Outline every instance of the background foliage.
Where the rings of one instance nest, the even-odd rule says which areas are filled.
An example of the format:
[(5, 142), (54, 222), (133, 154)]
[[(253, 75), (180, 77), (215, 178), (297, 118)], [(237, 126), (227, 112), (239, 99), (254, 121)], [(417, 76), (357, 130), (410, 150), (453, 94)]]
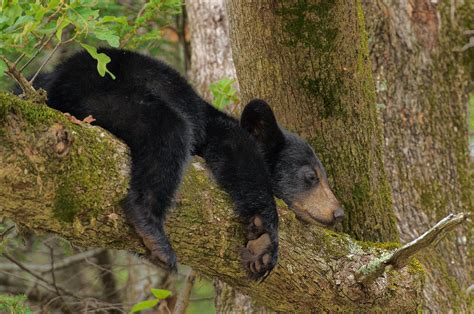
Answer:
[[(13, 62), (19, 70), (27, 75), (41, 70), (45, 61), (49, 61), (60, 47), (69, 46), (67, 51), (73, 51), (82, 46), (97, 60), (99, 73), (104, 76), (107, 71), (105, 66), (111, 60), (103, 54), (97, 54), (95, 47), (100, 46), (107, 46), (146, 51), (153, 54), (158, 53), (165, 42), (162, 36), (162, 29), (170, 23), (173, 17), (181, 12), (181, 1), (173, 0), (152, 0), (147, 2), (135, 1), (121, 4), (117, 2), (105, 0), (39, 1), (3, 1), (0, 10), (0, 55)], [(6, 66), (5, 62), (0, 61), (0, 73), (4, 73)], [(39, 60), (43, 61), (40, 66), (31, 62)]]

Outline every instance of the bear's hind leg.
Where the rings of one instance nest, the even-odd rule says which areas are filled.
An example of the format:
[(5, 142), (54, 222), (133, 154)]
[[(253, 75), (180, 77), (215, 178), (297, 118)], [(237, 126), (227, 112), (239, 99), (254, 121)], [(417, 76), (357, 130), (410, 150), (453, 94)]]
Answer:
[(165, 113), (161, 112), (159, 118), (151, 119), (150, 125), (154, 129), (143, 128), (148, 131), (144, 133), (140, 145), (131, 146), (132, 164), (132, 174), (129, 193), (125, 201), (124, 210), (128, 221), (132, 224), (151, 254), (151, 261), (159, 266), (169, 269), (176, 270), (177, 258), (165, 233), (164, 226), (167, 209), (172, 205), (175, 194), (181, 180), (183, 172), (190, 155), (190, 144), (191, 136), (188, 125), (179, 115), (170, 110)]

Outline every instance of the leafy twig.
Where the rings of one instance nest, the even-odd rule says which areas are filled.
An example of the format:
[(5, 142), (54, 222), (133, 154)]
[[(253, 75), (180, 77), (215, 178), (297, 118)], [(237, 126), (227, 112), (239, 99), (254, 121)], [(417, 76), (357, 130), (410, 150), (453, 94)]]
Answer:
[[(140, 26), (137, 22), (136, 25), (131, 31), (130, 31), (123, 36), (119, 46), (119, 48), (124, 48), (132, 37), (134, 34), (135, 36), (138, 26)], [(140, 9), (135, 19), (135, 23), (137, 20), (139, 18), (140, 18), (146, 9), (148, 5), (148, 2), (145, 2), (145, 3)]]

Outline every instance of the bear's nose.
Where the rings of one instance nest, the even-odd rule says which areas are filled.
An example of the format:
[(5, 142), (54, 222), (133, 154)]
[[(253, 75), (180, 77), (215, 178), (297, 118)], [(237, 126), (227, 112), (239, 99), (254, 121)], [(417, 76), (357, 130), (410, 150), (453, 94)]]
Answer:
[(344, 216), (344, 210), (341, 208), (339, 208), (335, 210), (333, 215), (334, 219), (338, 222), (343, 220)]

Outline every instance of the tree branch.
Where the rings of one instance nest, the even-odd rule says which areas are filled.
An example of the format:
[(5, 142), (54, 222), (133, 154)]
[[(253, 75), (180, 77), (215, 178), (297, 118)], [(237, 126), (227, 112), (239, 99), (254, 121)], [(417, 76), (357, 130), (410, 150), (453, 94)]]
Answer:
[(191, 293), (195, 282), (196, 274), (191, 267), (186, 276), (184, 283), (184, 285), (181, 290), (176, 304), (174, 308), (173, 314), (184, 314), (189, 304)]
[[(13, 63), (3, 56), (0, 56), (0, 57), (7, 66), (6, 74), (12, 78), (15, 82), (17, 82), (28, 99), (32, 99), (37, 98), (38, 95), (36, 90), (34, 89), (32, 85), (23, 75), (16, 67), (16, 63)], [(40, 100), (44, 102), (44, 98)]]
[[(83, 261), (88, 258), (94, 257), (104, 251), (104, 249), (100, 248), (98, 249), (94, 249), (79, 253), (75, 255), (70, 256), (63, 259), (59, 262), (55, 263), (54, 268), (56, 271), (61, 269), (66, 268), (72, 265)], [(24, 264), (24, 266), (31, 270), (36, 272), (43, 273), (51, 272), (52, 270), (51, 264)], [(9, 272), (18, 270), (20, 268), (16, 264), (10, 263), (4, 263), (0, 265), (0, 271)]]
[(55, 282), (51, 282), (45, 279), (41, 276), (33, 272), (26, 267), (21, 263), (9, 255), (5, 253), (0, 254), (8, 260), (15, 264), (22, 270), (33, 276), (35, 278), (46, 285), (51, 291), (55, 291), (57, 293), (58, 297), (62, 297), (60, 291), (64, 294), (68, 296), (72, 297), (76, 299), (81, 299), (71, 292), (63, 288), (57, 286)]
[(410, 258), (420, 251), (430, 246), (435, 246), (447, 233), (460, 224), (467, 220), (468, 214), (463, 213), (455, 214), (451, 213), (419, 237), (407, 244), (391, 253), (386, 253), (379, 258), (372, 261), (368, 264), (361, 267), (358, 272), (356, 277), (358, 282), (367, 285), (371, 283), (385, 272), (386, 268), (390, 266), (395, 269), (399, 269), (406, 266), (408, 263)]
[[(316, 226), (301, 224), (283, 203), (278, 202), (280, 222), (280, 253), (278, 266), (262, 285), (249, 281), (241, 266), (238, 250), (244, 243), (244, 229), (234, 214), (228, 196), (217, 187), (202, 169), (201, 162), (196, 159), (189, 168), (177, 198), (177, 205), (168, 216), (166, 227), (173, 246), (181, 262), (206, 275), (218, 278), (241, 290), (269, 308), (282, 312), (350, 311), (356, 307), (362, 311), (377, 308), (399, 311), (413, 311), (420, 302), (423, 271), (411, 264), (397, 272), (386, 272), (365, 288), (356, 279), (357, 271), (364, 265), (388, 252), (369, 243), (358, 242), (343, 234), (339, 234)], [(62, 114), (42, 105), (33, 105), (9, 94), (0, 94), (0, 204), (0, 217), (6, 217), (25, 227), (38, 232), (52, 232), (60, 235), (78, 246), (123, 249), (140, 254), (147, 254), (139, 238), (123, 219), (119, 204), (127, 192), (129, 163), (126, 146), (102, 129), (87, 124), (75, 125)]]

